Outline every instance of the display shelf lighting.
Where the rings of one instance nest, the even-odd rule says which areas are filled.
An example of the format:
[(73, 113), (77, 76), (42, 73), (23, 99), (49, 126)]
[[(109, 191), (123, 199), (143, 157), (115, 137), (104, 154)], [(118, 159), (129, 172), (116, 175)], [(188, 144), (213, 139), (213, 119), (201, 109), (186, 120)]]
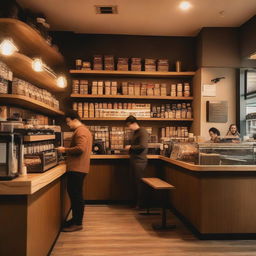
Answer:
[(67, 87), (67, 81), (65, 76), (61, 75), (57, 77), (57, 85), (58, 87), (63, 88)]
[(32, 62), (32, 67), (34, 71), (38, 72), (42, 72), (44, 68), (44, 65), (41, 59), (39, 58), (35, 58)]
[(9, 56), (18, 51), (18, 49), (16, 45), (14, 43), (12, 39), (5, 39), (1, 42), (0, 47), (0, 52), (2, 55)]

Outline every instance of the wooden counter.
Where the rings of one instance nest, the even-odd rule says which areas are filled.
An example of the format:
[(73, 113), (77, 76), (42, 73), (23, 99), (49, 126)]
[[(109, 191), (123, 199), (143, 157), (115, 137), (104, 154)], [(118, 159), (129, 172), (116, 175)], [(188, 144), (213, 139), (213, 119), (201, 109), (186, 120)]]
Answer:
[(7, 256), (11, 255), (28, 256), (46, 256), (49, 252), (60, 231), (62, 221), (65, 219), (70, 208), (70, 206), (66, 190), (66, 181), (64, 173), (66, 172), (66, 165), (62, 164), (44, 173), (33, 174), (29, 174), (25, 177), (19, 177), (11, 181), (0, 181), (0, 242), (0, 255)]
[[(91, 159), (129, 159), (129, 155), (91, 155)], [(150, 159), (159, 159), (160, 156), (158, 155), (148, 155), (147, 158)]]
[(53, 168), (46, 172), (42, 173), (35, 173), (27, 174), (26, 176), (22, 177), (22, 176), (14, 179), (10, 181), (0, 181), (0, 195), (29, 195), (33, 194), (44, 187), (51, 183), (63, 175), (66, 171), (66, 166), (64, 163)]
[(167, 163), (169, 163), (183, 168), (190, 171), (203, 172), (227, 172), (225, 171), (232, 172), (243, 171), (256, 172), (256, 165), (196, 165), (192, 163), (189, 163), (177, 160), (171, 159), (167, 157), (162, 156), (158, 156), (159, 158), (160, 159)]
[[(170, 193), (170, 202), (172, 206), (182, 219), (190, 225), (199, 237), (204, 238), (256, 238), (256, 166), (235, 165), (215, 166), (216, 165), (201, 166), (171, 159), (167, 157), (156, 155), (148, 155), (149, 160), (147, 168), (147, 173), (148, 177), (160, 177), (173, 185), (177, 188)], [(107, 201), (127, 201), (133, 198), (133, 186), (130, 181), (131, 175), (129, 168), (128, 159), (128, 155), (92, 155), (91, 170), (86, 178), (84, 195), (86, 200)], [(97, 188), (94, 184), (98, 184)]]
[[(161, 162), (169, 163), (186, 169), (187, 170), (191, 171), (204, 172), (217, 172), (226, 171), (230, 172), (235, 171), (256, 171), (256, 165), (198, 165), (191, 163), (186, 162), (173, 159), (164, 156), (158, 155), (148, 155), (147, 158), (150, 159), (158, 159), (163, 161)], [(129, 159), (129, 155), (91, 155), (91, 159), (99, 159), (103, 160), (112, 159)]]
[[(147, 176), (152, 177), (159, 177), (175, 186), (177, 190), (170, 192), (170, 203), (178, 214), (191, 225), (198, 235), (203, 238), (215, 238), (228, 237), (236, 235), (256, 235), (256, 166), (200, 166), (175, 160), (160, 155), (148, 155)], [(11, 181), (0, 181), (0, 237), (6, 237), (0, 240), (0, 255), (43, 256), (47, 254), (60, 230), (61, 222), (67, 214), (69, 207), (69, 202), (66, 191), (65, 178), (66, 165), (62, 164), (42, 174), (29, 174), (25, 177), (20, 177)], [(134, 186), (128, 161), (129, 155), (92, 155), (90, 171), (85, 180), (84, 197), (86, 201), (107, 202), (130, 202), (134, 197)], [(152, 202), (158, 202), (158, 195), (152, 197)], [(19, 241), (13, 248), (12, 241)]]
[(175, 186), (176, 190), (170, 193), (170, 203), (175, 210), (193, 229), (199, 237), (204, 239), (239, 238), (256, 238), (256, 166), (197, 166), (168, 159), (165, 159), (163, 166), (165, 180)]

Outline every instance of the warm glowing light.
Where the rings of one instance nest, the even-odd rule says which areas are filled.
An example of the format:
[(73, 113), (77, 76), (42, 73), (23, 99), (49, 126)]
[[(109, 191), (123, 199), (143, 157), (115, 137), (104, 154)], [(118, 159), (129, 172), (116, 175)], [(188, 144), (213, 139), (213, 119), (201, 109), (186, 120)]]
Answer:
[(41, 59), (37, 58), (33, 60), (32, 65), (33, 70), (37, 72), (42, 72), (43, 70), (43, 63)]
[(65, 88), (67, 85), (67, 81), (65, 77), (63, 76), (59, 76), (57, 79), (57, 86), (61, 88)]
[(179, 6), (181, 10), (184, 10), (185, 11), (190, 9), (191, 7), (191, 6), (190, 2), (186, 1), (182, 1)]
[(5, 41), (4, 39), (0, 45), (0, 50), (1, 54), (8, 56), (12, 55), (13, 53), (18, 51), (18, 49), (15, 45), (11, 39), (5, 39)]

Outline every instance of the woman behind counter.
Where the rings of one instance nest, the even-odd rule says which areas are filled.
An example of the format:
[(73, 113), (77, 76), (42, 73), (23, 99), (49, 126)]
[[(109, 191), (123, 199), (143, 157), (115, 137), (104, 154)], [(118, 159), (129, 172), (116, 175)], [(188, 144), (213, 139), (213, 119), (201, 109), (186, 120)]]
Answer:
[(238, 131), (237, 126), (235, 124), (231, 124), (228, 131), (226, 135), (226, 139), (227, 138), (231, 139), (231, 142), (235, 143), (239, 143), (240, 141), (240, 135)]
[(240, 135), (238, 131), (237, 126), (235, 124), (231, 124), (227, 133), (226, 136), (231, 136), (238, 137), (239, 139)]
[(209, 142), (213, 143), (217, 143), (220, 142), (220, 132), (217, 128), (213, 127), (209, 129), (209, 133), (210, 137), (211, 138)]

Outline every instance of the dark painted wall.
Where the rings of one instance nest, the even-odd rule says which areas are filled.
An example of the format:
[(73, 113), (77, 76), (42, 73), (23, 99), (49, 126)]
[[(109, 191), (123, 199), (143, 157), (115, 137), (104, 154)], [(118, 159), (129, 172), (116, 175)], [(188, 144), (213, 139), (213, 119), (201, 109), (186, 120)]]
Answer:
[(200, 32), (198, 36), (198, 40), (197, 49), (198, 49), (197, 56), (197, 66), (200, 67), (240, 67), (239, 39), (239, 28), (217, 28), (213, 27), (211, 28), (203, 28)]
[(243, 24), (240, 28), (240, 49), (241, 57), (247, 57), (251, 54), (252, 54), (256, 52), (256, 16), (255, 16), (250, 19), (250, 20)]
[(184, 70), (196, 70), (196, 38), (192, 37), (171, 37), (149, 36), (112, 35), (84, 34), (77, 34), (70, 32), (54, 32), (54, 38), (55, 42), (59, 47), (65, 58), (69, 67), (71, 68), (76, 58), (81, 58), (87, 60), (91, 60), (92, 56), (97, 54), (106, 55), (110, 54), (116, 57), (130, 57), (153, 58), (165, 58), (169, 59), (171, 68), (174, 70), (176, 60), (182, 60)]
[(256, 60), (248, 60), (248, 56), (252, 54), (256, 53), (256, 16), (255, 16), (241, 26), (239, 30), (240, 34), (240, 51), (241, 63), (241, 67), (256, 67)]

